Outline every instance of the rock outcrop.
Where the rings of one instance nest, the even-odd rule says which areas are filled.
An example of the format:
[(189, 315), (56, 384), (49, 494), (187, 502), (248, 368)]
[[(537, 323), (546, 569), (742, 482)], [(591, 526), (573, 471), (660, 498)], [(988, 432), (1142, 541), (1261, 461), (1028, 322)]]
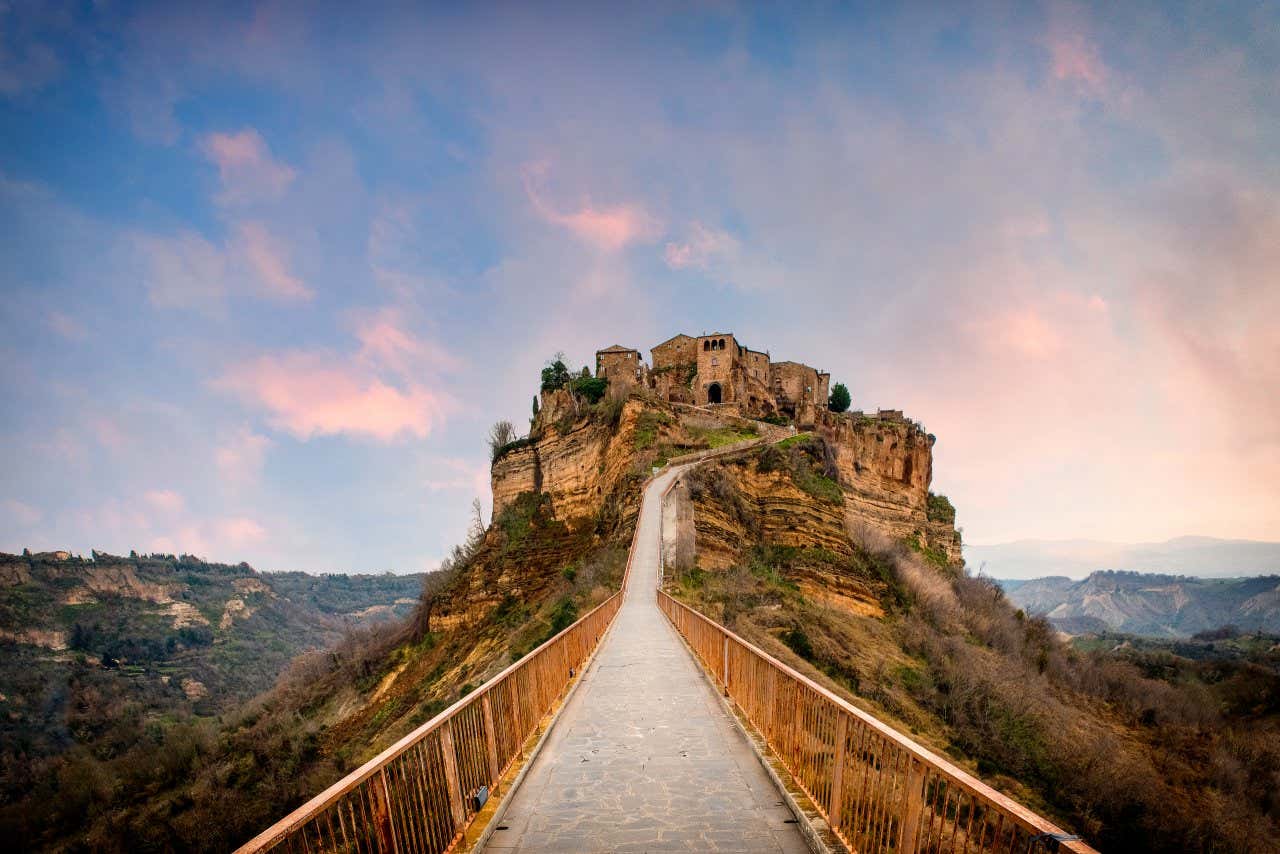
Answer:
[(846, 492), (846, 509), (850, 518), (876, 529), (896, 539), (917, 538), (921, 544), (942, 552), (951, 564), (962, 564), (961, 543), (953, 518), (931, 518), (929, 504), (934, 436), (925, 432), (919, 424), (908, 420), (899, 412), (883, 412), (874, 416), (858, 413), (839, 414), (823, 411), (818, 414), (815, 432), (826, 440), (833, 450), (841, 484)]

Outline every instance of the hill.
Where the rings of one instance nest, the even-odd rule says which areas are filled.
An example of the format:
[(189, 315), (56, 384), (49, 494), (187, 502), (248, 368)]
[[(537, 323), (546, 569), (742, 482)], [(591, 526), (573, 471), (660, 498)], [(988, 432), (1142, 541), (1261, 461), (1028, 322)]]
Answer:
[(1029, 540), (987, 545), (965, 544), (964, 555), (967, 563), (987, 575), (1003, 579), (1031, 579), (1049, 576), (1066, 576), (1078, 580), (1098, 570), (1125, 570), (1202, 577), (1240, 577), (1254, 575), (1280, 574), (1280, 543), (1185, 536), (1161, 542), (1143, 543), (1122, 543), (1092, 540)]
[(1130, 572), (1105, 571), (1093, 573), (1081, 581), (1055, 577), (1001, 583), (1013, 604), (1033, 614), (1043, 614), (1060, 629), (1074, 634), (1103, 630), (1150, 636), (1183, 637), (1229, 625), (1245, 631), (1280, 633), (1280, 575), (1244, 578), (1212, 579)]
[(0, 554), (0, 773), (0, 806), (19, 805), (29, 791), (79, 757), (117, 757), (161, 744), (171, 731), (202, 726), (271, 686), (293, 658), (304, 651), (332, 646), (353, 628), (402, 619), (416, 607), (424, 575), (310, 575), (303, 573), (259, 573), (249, 566), (209, 563), (190, 556), (159, 555), (120, 557), (97, 552), (88, 560), (62, 552), (16, 555)]

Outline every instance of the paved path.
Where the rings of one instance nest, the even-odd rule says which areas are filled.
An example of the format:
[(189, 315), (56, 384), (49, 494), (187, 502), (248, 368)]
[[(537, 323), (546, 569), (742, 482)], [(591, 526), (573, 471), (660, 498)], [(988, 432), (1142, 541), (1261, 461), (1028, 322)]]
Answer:
[(792, 816), (743, 735), (735, 727), (695, 662), (656, 604), (654, 589), (658, 567), (661, 492), (677, 472), (671, 471), (652, 481), (644, 496), (630, 586), (612, 631), (528, 772), (503, 819), (484, 850), (496, 852), (664, 852), (687, 851), (780, 852), (799, 854), (808, 850)]

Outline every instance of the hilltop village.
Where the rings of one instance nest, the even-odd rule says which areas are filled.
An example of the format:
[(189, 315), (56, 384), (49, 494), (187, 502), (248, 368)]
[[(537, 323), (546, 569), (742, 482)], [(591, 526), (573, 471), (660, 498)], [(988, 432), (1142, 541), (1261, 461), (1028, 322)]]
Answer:
[[(527, 495), (542, 495), (557, 519), (582, 520), (618, 513), (627, 518), (637, 509), (635, 492), (627, 492), (627, 484), (670, 459), (724, 442), (791, 434), (819, 455), (828, 503), (795, 497), (806, 509), (795, 514), (778, 509), (773, 481), (758, 483), (763, 504), (773, 509), (756, 515), (794, 533), (783, 537), (788, 544), (845, 541), (847, 521), (870, 525), (893, 539), (908, 539), (935, 551), (943, 563), (961, 566), (960, 539), (950, 504), (931, 493), (933, 435), (897, 410), (835, 412), (830, 408), (831, 374), (796, 361), (773, 361), (769, 353), (744, 346), (731, 331), (695, 336), (679, 334), (653, 347), (648, 365), (637, 349), (616, 345), (596, 351), (595, 376), (547, 368), (528, 435), (495, 448), (491, 473), (494, 519)], [(827, 533), (797, 534), (817, 512), (826, 516)], [(699, 550), (706, 565), (725, 564), (736, 557), (729, 548), (719, 559), (706, 547)], [(703, 546), (710, 546), (711, 528), (703, 525)], [(611, 495), (625, 506), (611, 508)]]
[(830, 374), (801, 363), (789, 361), (773, 362), (768, 351), (754, 350), (740, 343), (732, 333), (719, 332), (695, 337), (679, 334), (653, 347), (649, 366), (642, 361), (638, 350), (616, 345), (596, 351), (596, 376), (607, 379), (613, 386), (638, 385), (656, 391), (659, 397), (673, 403), (729, 406), (744, 418), (786, 417), (803, 429), (814, 425), (817, 411), (828, 407)]

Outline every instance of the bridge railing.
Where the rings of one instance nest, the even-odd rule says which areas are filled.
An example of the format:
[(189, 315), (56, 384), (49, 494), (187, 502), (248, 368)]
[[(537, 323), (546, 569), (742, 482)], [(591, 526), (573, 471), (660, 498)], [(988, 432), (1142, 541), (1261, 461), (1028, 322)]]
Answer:
[(856, 852), (1015, 852), (1066, 851), (1095, 854), (1094, 849), (1067, 835), (1059, 828), (951, 764), (659, 589), (658, 604), (705, 666), (766, 742), (843, 842)]
[(636, 541), (634, 536), (621, 589), (567, 628), (239, 848), (235, 854), (282, 851), (301, 854), (340, 852), (358, 854), (441, 854), (451, 849), (462, 837), (481, 806), (475, 798), (482, 786), (492, 792), (516, 760), (523, 757), (523, 746), (555, 704), (574, 675), (595, 650), (621, 606), (629, 580)]

